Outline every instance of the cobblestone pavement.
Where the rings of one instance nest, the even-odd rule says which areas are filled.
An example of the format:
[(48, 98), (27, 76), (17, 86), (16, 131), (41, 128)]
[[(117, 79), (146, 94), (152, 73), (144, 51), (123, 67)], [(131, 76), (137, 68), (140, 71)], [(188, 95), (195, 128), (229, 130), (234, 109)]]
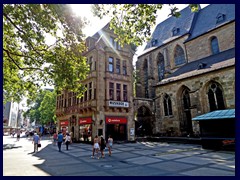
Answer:
[(23, 137), (18, 142), (16, 139), (9, 136), (3, 136), (3, 175), (6, 176), (235, 176), (235, 152), (227, 151), (215, 151), (202, 149), (200, 145), (153, 142), (130, 143), (114, 144), (111, 158), (105, 150), (106, 158), (95, 159), (97, 158), (91, 159), (92, 150), (92, 146), (88, 144), (76, 143), (71, 144), (67, 152), (65, 145), (62, 145), (62, 152), (58, 152), (57, 147), (53, 145), (49, 137), (44, 137), (41, 142), (42, 146), (38, 153), (33, 153), (33, 145), (31, 140)]

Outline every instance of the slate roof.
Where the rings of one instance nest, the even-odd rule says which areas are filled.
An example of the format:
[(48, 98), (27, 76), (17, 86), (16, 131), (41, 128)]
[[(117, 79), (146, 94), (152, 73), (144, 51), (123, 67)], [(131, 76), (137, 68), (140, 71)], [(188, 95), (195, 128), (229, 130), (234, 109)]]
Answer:
[[(192, 13), (190, 8), (188, 7), (187, 7), (180, 11), (181, 15), (179, 18), (173, 17), (173, 16), (158, 24), (153, 33), (152, 36), (151, 40), (148, 42), (145, 48), (145, 50), (151, 47), (152, 47), (151, 43), (153, 39), (158, 41), (157, 42), (154, 46), (157, 47), (162, 45), (169, 41), (177, 38), (189, 32), (194, 16), (197, 13)], [(172, 30), (175, 28), (179, 28), (179, 32), (178, 34), (174, 36), (172, 34)]]
[[(211, 4), (202, 9), (198, 12), (195, 20), (192, 26), (193, 26), (191, 31), (190, 34), (191, 34), (187, 40), (188, 41), (199, 36), (204, 34), (210, 31), (234, 20), (235, 20), (235, 4)], [(225, 20), (218, 23), (217, 22), (217, 17), (223, 13)]]
[(225, 119), (231, 119), (235, 118), (235, 109), (227, 109), (225, 110), (218, 110), (204, 114), (203, 114), (199, 116), (194, 117), (196, 118), (192, 118), (192, 120), (197, 120), (195, 121), (204, 120), (210, 120)]
[[(190, 8), (187, 7), (180, 11), (182, 17), (178, 18), (174, 17), (173, 16), (158, 24), (153, 33), (151, 39), (147, 44), (144, 50), (138, 57), (139, 57), (147, 53), (156, 48), (182, 36), (188, 33), (190, 35), (186, 42), (210, 31), (234, 20), (235, 20), (235, 4), (211, 4), (200, 10), (196, 13), (192, 13)], [(225, 19), (224, 21), (217, 23), (217, 17), (223, 13)], [(173, 36), (171, 31), (175, 28), (179, 28), (179, 33)], [(156, 44), (153, 47), (152, 42), (153, 40), (157, 40)]]
[[(208, 57), (197, 60), (186, 64), (181, 67), (170, 75), (169, 76), (169, 77), (162, 80), (163, 81), (158, 82), (156, 86), (164, 84), (185, 78), (193, 76), (202, 74), (208, 72), (218, 69), (230, 66), (235, 65), (235, 48), (233, 48), (219, 53), (215, 55), (208, 56)], [(199, 67), (202, 66), (202, 68)]]

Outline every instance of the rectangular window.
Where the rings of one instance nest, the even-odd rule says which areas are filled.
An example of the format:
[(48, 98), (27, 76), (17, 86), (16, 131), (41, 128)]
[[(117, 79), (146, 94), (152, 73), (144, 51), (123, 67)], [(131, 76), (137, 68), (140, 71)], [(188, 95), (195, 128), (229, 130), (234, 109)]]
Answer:
[(94, 99), (96, 99), (96, 88), (94, 88)]
[(72, 93), (70, 91), (68, 94), (68, 107), (72, 106)]
[(124, 101), (128, 101), (127, 94), (127, 85), (123, 85), (123, 99)]
[(87, 85), (85, 85), (84, 100), (85, 101), (87, 101)]
[(89, 62), (88, 62), (90, 70), (91, 72), (93, 70), (93, 66), (92, 68), (93, 64), (93, 58), (92, 55), (89, 59)]
[(64, 107), (64, 98), (62, 94), (61, 100), (62, 102), (61, 107)]
[(116, 61), (116, 73), (119, 74), (120, 74), (120, 60), (118, 58)]
[(121, 46), (118, 42), (117, 44), (117, 49), (120, 50), (121, 50)]
[(110, 37), (110, 41), (112, 48), (115, 48), (115, 42), (113, 37)]
[(123, 74), (126, 75), (127, 75), (127, 69), (126, 60), (124, 60), (123, 63)]
[(121, 84), (117, 84), (117, 86), (116, 90), (117, 88), (116, 93), (117, 97), (117, 101), (121, 101)]
[(114, 71), (113, 68), (113, 58), (111, 57), (109, 57), (108, 66), (108, 70), (109, 72), (113, 72)]
[(114, 100), (114, 83), (111, 83), (110, 81), (109, 86), (109, 98), (110, 100)]
[(73, 105), (76, 105), (77, 103), (76, 93), (73, 92)]
[(92, 83), (93, 82), (89, 83), (89, 100), (93, 99), (92, 98)]

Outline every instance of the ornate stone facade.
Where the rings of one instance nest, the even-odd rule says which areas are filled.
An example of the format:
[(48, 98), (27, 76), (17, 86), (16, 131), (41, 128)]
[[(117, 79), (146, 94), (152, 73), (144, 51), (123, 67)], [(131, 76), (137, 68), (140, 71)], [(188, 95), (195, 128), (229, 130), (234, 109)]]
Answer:
[(60, 95), (58, 96), (56, 113), (58, 121), (58, 126), (59, 130), (68, 131), (73, 133), (73, 138), (77, 141), (92, 141), (92, 138), (96, 135), (103, 135), (106, 139), (108, 135), (112, 135), (114, 140), (118, 140), (122, 141), (129, 140), (134, 140), (134, 136), (129, 133), (135, 126), (133, 115), (133, 80), (132, 76), (133, 68), (132, 62), (134, 53), (130, 46), (126, 45), (124, 47), (120, 47), (114, 40), (115, 36), (112, 31), (109, 30), (109, 26), (107, 25), (94, 35), (86, 39), (86, 43), (88, 47), (88, 51), (84, 54), (87, 58), (88, 63), (90, 66), (90, 72), (87, 78), (82, 83), (86, 86), (87, 90), (82, 98), (78, 99), (74, 93), (65, 91)]
[[(176, 136), (197, 135), (199, 132), (199, 126), (197, 122), (193, 122), (191, 118), (214, 110), (223, 109), (235, 108), (235, 4), (214, 4), (208, 6), (196, 13), (192, 13), (187, 7), (181, 11), (182, 16), (178, 19), (173, 17), (169, 18), (157, 26), (151, 39), (158, 44), (154, 45), (149, 41), (143, 53), (139, 56), (136, 64), (138, 75), (138, 79), (136, 85), (136, 91), (137, 97), (134, 104), (139, 104), (137, 98), (148, 98), (146, 102), (141, 102), (141, 105), (136, 107), (136, 113), (142, 106), (147, 107), (151, 99), (153, 102), (153, 106), (147, 109), (155, 116), (150, 118), (153, 124), (153, 129), (152, 134)], [(178, 35), (174, 34), (176, 28)]]

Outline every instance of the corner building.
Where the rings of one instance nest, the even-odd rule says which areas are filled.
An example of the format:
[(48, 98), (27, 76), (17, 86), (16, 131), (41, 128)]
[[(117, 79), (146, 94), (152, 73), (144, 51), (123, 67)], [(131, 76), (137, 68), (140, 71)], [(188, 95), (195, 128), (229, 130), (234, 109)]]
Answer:
[(72, 132), (73, 139), (76, 141), (92, 141), (95, 135), (103, 135), (106, 139), (110, 134), (115, 141), (129, 141), (134, 140), (134, 136), (130, 134), (130, 130), (134, 129), (135, 127), (133, 116), (133, 76), (132, 78), (133, 67), (132, 63), (134, 51), (130, 46), (126, 45), (122, 47), (113, 40), (117, 37), (109, 28), (109, 24), (104, 27), (93, 36), (86, 39), (86, 43), (88, 50), (83, 55), (87, 57), (87, 62), (91, 68), (87, 78), (80, 83), (84, 84), (87, 90), (82, 98), (77, 98), (75, 93), (64, 91), (57, 96), (57, 103), (56, 114), (58, 121), (58, 130)]
[(150, 135), (156, 134), (162, 136), (180, 136), (195, 135), (199, 134), (199, 126), (198, 122), (192, 121), (192, 118), (216, 110), (231, 109), (235, 108), (235, 4), (211, 4), (195, 13), (191, 12), (189, 7), (182, 10), (180, 18), (171, 17), (158, 24), (152, 35), (151, 39), (146, 45), (145, 49), (139, 57), (136, 64), (138, 80), (136, 84), (136, 97), (134, 101), (137, 114), (137, 121), (136, 128), (145, 130), (145, 134)]

